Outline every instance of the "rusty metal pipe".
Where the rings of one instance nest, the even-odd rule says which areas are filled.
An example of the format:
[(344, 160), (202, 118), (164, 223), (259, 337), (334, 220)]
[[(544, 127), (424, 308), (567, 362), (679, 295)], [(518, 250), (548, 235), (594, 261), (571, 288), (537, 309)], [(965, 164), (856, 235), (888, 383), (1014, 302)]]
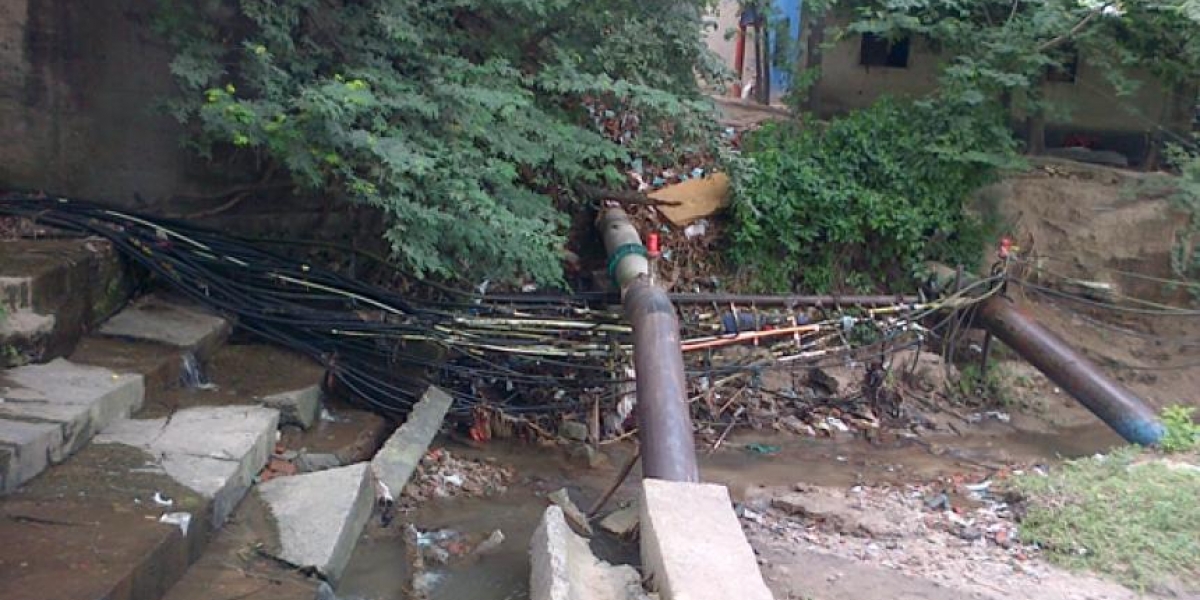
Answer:
[(609, 208), (602, 213), (598, 224), (610, 257), (609, 273), (621, 288), (625, 317), (632, 324), (637, 405), (643, 473), (646, 477), (685, 482), (697, 482), (699, 478), (690, 413), (686, 398), (686, 384), (677, 314), (666, 292), (651, 281), (646, 250), (626, 213), (619, 208)]
[(1143, 401), (1117, 382), (1111, 379), (1094, 364), (1032, 318), (1022, 313), (1011, 299), (998, 296), (984, 301), (979, 307), (977, 318), (980, 325), (997, 337), (1086, 407), (1129, 442), (1142, 445), (1155, 445), (1164, 434), (1164, 427), (1155, 414)]
[[(782, 295), (715, 293), (668, 293), (670, 300), (675, 304), (749, 304), (767, 306), (804, 307), (865, 306), (888, 306), (897, 304), (910, 305), (922, 302), (918, 296), (908, 295)], [(595, 292), (578, 292), (573, 294), (488, 294), (482, 297), (483, 301), (537, 304), (548, 304), (574, 302), (618, 302), (620, 298), (617, 293)]]

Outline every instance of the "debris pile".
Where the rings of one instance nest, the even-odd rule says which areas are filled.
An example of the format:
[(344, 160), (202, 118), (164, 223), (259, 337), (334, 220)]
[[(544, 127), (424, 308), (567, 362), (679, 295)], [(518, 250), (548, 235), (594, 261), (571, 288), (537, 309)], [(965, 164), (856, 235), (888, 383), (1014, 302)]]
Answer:
[(1036, 581), (1046, 573), (1046, 567), (1031, 559), (1040, 553), (1038, 547), (1021, 543), (1013, 507), (991, 493), (991, 479), (967, 484), (962, 477), (938, 484), (872, 487), (858, 485), (848, 490), (801, 485), (792, 490), (749, 500), (738, 512), (753, 543), (781, 543), (802, 550), (813, 550), (862, 561), (936, 581), (964, 580), (987, 587), (1000, 585), (1015, 577)]
[(431, 499), (462, 497), (480, 497), (496, 495), (506, 491), (515, 474), (512, 468), (500, 465), (492, 460), (476, 460), (454, 457), (448, 449), (436, 448), (426, 453), (409, 483), (405, 488), (400, 501), (415, 505)]

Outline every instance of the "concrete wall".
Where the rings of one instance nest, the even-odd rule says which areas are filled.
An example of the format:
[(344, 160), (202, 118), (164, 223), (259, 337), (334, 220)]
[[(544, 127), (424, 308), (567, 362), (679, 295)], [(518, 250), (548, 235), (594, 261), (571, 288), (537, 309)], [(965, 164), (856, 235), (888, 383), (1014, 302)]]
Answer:
[(180, 143), (180, 130), (172, 118), (155, 109), (157, 101), (175, 90), (168, 66), (170, 51), (152, 35), (149, 25), (154, 0), (0, 0), (0, 140), (0, 185), (40, 189), (131, 204), (135, 192), (152, 201), (195, 187), (189, 180), (189, 158)]

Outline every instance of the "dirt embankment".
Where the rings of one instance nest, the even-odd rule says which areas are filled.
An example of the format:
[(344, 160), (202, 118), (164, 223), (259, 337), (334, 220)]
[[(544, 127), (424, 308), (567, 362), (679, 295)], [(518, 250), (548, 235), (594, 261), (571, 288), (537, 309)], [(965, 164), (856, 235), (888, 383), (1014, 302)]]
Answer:
[(996, 215), (1020, 248), (1016, 274), (1032, 284), (1011, 290), (1038, 320), (1094, 360), (1157, 408), (1177, 404), (1200, 405), (1200, 314), (1194, 292), (1183, 285), (1168, 283), (1180, 279), (1172, 268), (1172, 254), (1179, 252), (1182, 244), (1196, 245), (1187, 233), (1189, 215), (1170, 199), (1165, 177), (1050, 159), (1037, 160), (1032, 170), (1009, 177), (979, 193), (981, 208)]

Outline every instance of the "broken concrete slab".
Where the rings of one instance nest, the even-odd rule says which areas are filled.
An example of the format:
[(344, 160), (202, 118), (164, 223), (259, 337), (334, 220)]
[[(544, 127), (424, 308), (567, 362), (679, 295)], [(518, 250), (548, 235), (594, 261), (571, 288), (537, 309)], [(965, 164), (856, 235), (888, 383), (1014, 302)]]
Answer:
[(14, 490), (50, 466), (51, 456), (62, 448), (63, 444), (61, 426), (53, 423), (29, 423), (17, 421), (0, 420), (0, 493), (6, 493)]
[(389, 500), (399, 496), (439, 429), (452, 402), (452, 398), (441, 389), (431, 386), (414, 407), (404, 424), (389, 438), (371, 461), (371, 466), (377, 480), (381, 485), (385, 498)]
[(157, 458), (156, 466), (179, 483), (212, 500), (212, 522), (214, 527), (219, 527), (248, 490), (258, 472), (263, 468), (273, 447), (278, 420), (278, 410), (255, 406), (219, 406), (184, 409), (167, 418), (118, 421), (95, 438), (98, 444), (122, 444), (144, 450)]
[(270, 508), (279, 529), (279, 558), (299, 567), (314, 569), (328, 580), (337, 581), (350, 558), (359, 537), (371, 513), (374, 502), (373, 485), (370, 463), (357, 464), (313, 473), (273, 479), (259, 486), (258, 493)]
[(639, 573), (628, 565), (613, 566), (596, 558), (585, 540), (570, 529), (560, 506), (550, 506), (546, 510), (532, 540), (530, 549), (532, 562), (530, 581), (530, 600), (645, 600), (649, 597), (641, 586)]
[[(10, 423), (5, 429), (14, 433), (10, 440), (0, 440), (11, 445), (19, 461), (9, 464), (5, 487), (10, 489), (31, 478), (51, 464), (60, 462), (83, 446), (100, 430), (111, 423), (128, 417), (141, 406), (144, 398), (144, 386), (142, 376), (117, 374), (106, 369), (75, 364), (63, 359), (57, 359), (47, 364), (18, 367), (0, 373), (0, 422)], [(22, 427), (16, 423), (36, 424), (40, 427)], [(57, 433), (49, 435), (47, 426), (57, 428)]]
[(600, 520), (599, 527), (608, 532), (619, 537), (629, 537), (638, 529), (640, 509), (635, 503), (631, 505), (621, 508), (610, 513)]
[(206, 312), (199, 308), (185, 305), (159, 296), (152, 295), (141, 298), (102, 324), (98, 331), (102, 335), (131, 340), (157, 343), (194, 352), (201, 360), (209, 357), (227, 338), (232, 328), (226, 319)]
[(264, 406), (274, 408), (280, 411), (281, 424), (296, 425), (305, 429), (310, 428), (320, 415), (322, 392), (320, 385), (312, 385), (300, 389), (263, 396), (260, 400)]
[(724, 600), (730, 598), (745, 600), (772, 600), (772, 596), (764, 581), (755, 556), (733, 510), (728, 490), (720, 485), (644, 479), (640, 501), (641, 553), (644, 567), (652, 579), (652, 587), (661, 593), (663, 600)]

